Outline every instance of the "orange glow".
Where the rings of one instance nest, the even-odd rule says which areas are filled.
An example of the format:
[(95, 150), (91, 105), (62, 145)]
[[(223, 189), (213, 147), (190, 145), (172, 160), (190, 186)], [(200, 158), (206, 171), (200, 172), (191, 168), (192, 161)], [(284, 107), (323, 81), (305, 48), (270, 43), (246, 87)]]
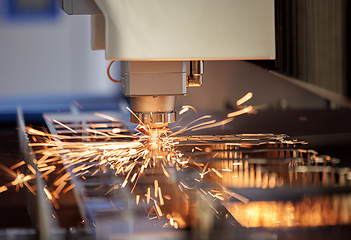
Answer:
[(252, 98), (253, 94), (250, 92), (248, 92), (245, 96), (238, 100), (237, 101), (236, 103), (238, 106), (244, 103)]

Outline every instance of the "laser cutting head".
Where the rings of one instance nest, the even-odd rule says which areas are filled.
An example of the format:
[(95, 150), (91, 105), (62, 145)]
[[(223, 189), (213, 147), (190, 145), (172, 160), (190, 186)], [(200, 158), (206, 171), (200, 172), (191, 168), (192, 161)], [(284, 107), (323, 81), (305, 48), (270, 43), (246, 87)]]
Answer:
[(131, 107), (133, 111), (131, 115), (131, 122), (147, 124), (151, 128), (161, 128), (168, 127), (168, 123), (176, 122), (175, 101), (175, 96), (133, 96), (135, 97), (130, 97)]
[[(148, 1), (140, 0), (60, 0), (61, 6), (68, 14), (92, 14), (92, 49), (106, 49), (106, 60), (121, 60), (121, 92), (132, 99), (132, 109), (137, 117), (132, 115), (131, 121), (152, 124), (165, 124), (175, 121), (175, 96), (185, 95), (187, 87), (202, 86), (203, 60), (234, 60), (257, 59), (275, 59), (274, 0), (233, 0), (229, 1), (225, 0), (214, 1), (208, 0), (179, 0), (175, 1), (153, 0)], [(188, 78), (184, 61), (191, 61), (188, 72)], [(168, 104), (159, 104), (164, 100)], [(157, 100), (150, 101), (151, 97)], [(172, 110), (170, 107), (172, 101)]]

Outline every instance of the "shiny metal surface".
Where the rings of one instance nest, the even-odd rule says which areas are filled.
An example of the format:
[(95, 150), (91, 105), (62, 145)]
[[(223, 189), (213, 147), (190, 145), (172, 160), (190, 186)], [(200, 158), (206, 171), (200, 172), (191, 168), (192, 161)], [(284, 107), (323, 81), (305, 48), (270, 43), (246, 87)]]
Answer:
[[(131, 122), (136, 123), (143, 122), (144, 124), (159, 124), (172, 123), (176, 121), (176, 112), (174, 111), (170, 112), (166, 112), (144, 113), (139, 113), (137, 112), (133, 114), (131, 114)], [(156, 126), (153, 127), (157, 127), (157, 125)]]
[(174, 96), (140, 96), (136, 97), (132, 97), (130, 98), (131, 108), (135, 113), (151, 113), (170, 112), (175, 110), (176, 97)]
[(121, 91), (124, 95), (129, 97), (142, 96), (156, 96), (179, 95), (183, 95), (187, 93), (186, 84), (186, 65), (184, 61), (121, 61)]
[(187, 87), (198, 87), (202, 86), (203, 82), (204, 67), (204, 63), (201, 59), (200, 61), (190, 61), (190, 69), (189, 67), (190, 72), (188, 76), (187, 77)]
[(131, 122), (135, 123), (139, 123), (141, 122), (145, 124), (164, 124), (171, 123), (176, 121), (176, 115), (175, 108), (176, 96), (156, 96), (158, 97), (150, 96), (139, 96), (137, 97), (131, 97), (130, 99), (132, 112), (131, 115)]

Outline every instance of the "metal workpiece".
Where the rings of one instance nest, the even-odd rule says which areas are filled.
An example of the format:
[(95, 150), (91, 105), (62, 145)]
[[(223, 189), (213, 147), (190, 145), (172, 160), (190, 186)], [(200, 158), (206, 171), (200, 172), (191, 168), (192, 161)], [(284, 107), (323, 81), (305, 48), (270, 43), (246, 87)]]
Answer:
[(204, 61), (200, 60), (201, 61), (190, 61), (190, 66), (189, 70), (190, 72), (188, 76), (187, 77), (187, 87), (198, 87), (202, 86), (203, 82), (204, 65)]
[(186, 64), (182, 61), (121, 61), (121, 92), (126, 96), (154, 96), (177, 95), (182, 95), (186, 94)]
[[(52, 217), (52, 215), (57, 215), (52, 205), (47, 201), (47, 197), (43, 189), (46, 184), (47, 184), (44, 178), (36, 177), (35, 182), (37, 186), (36, 196), (28, 192), (26, 195), (28, 211), (29, 211), (31, 220), (34, 226), (39, 230), (38, 234), (39, 240), (49, 239), (53, 235), (56, 230), (59, 230), (59, 225), (58, 220)], [(29, 144), (30, 140), (28, 135), (26, 131), (24, 117), (22, 108), (19, 105), (17, 108), (17, 120), (18, 134), (20, 146), (23, 157), (27, 164), (29, 164), (38, 172), (37, 166), (32, 162), (35, 157), (33, 148)], [(14, 237), (15, 234), (11, 236)]]

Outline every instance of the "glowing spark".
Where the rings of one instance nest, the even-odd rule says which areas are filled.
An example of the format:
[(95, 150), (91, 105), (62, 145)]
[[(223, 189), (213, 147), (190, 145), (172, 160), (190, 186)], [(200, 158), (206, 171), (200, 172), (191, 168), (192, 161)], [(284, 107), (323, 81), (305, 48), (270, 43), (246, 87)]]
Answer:
[(237, 101), (236, 103), (238, 106), (244, 103), (252, 98), (253, 94), (250, 92), (247, 93), (247, 94), (238, 100)]
[(29, 164), (27, 166), (30, 171), (35, 175), (36, 174), (36, 170)]
[(61, 182), (59, 186), (55, 189), (55, 194), (56, 192), (57, 196), (61, 193), (62, 190), (67, 183), (68, 182), (62, 181), (64, 182)]
[(68, 172), (65, 174), (53, 183), (55, 184), (53, 185), (58, 186), (69, 177), (72, 175), (70, 174), (72, 173)]
[(150, 188), (151, 187), (147, 188), (147, 196), (146, 194), (147, 198), (147, 204), (149, 204), (150, 200)]
[(94, 115), (107, 119), (114, 122), (118, 121), (118, 119), (112, 117), (104, 114), (95, 112)]
[(137, 173), (134, 173), (131, 179), (132, 184), (137, 176)]
[(51, 215), (53, 216), (51, 217), (56, 218), (54, 214)]
[(155, 200), (154, 199), (154, 203), (156, 210), (156, 212), (158, 216), (163, 216), (163, 214), (161, 210), (161, 209)]
[(140, 125), (144, 126), (145, 128), (145, 125), (143, 123), (135, 113), (128, 107), (126, 107), (128, 111), (132, 114), (133, 114), (134, 117), (139, 121)]
[(154, 186), (155, 188), (154, 195), (157, 199), (158, 195), (158, 180), (154, 180)]
[(201, 127), (196, 128), (191, 130), (192, 131), (197, 131), (203, 129), (211, 128), (215, 127), (222, 126), (232, 121), (233, 121), (234, 118), (227, 118), (229, 119), (222, 120), (222, 121), (211, 124)]
[(89, 132), (102, 135), (105, 136), (109, 137), (111, 136), (107, 134), (100, 131), (99, 131), (92, 129), (87, 128), (86, 130)]
[(111, 131), (116, 134), (121, 132), (121, 129), (117, 128), (115, 128)]
[(161, 206), (164, 205), (164, 202), (161, 189), (160, 187), (158, 188), (159, 194), (160, 204)]
[(125, 178), (125, 179), (121, 187), (124, 188), (128, 182), (129, 173)]
[(72, 170), (73, 173), (76, 173), (80, 171), (86, 167), (86, 165), (84, 164), (82, 165), (77, 167)]
[(179, 130), (169, 135), (169, 137), (171, 137), (179, 134), (188, 130), (188, 126), (189, 126), (194, 123), (204, 119), (210, 118), (213, 116), (209, 115), (204, 115), (206, 116), (201, 116), (203, 117), (198, 118), (191, 122), (186, 125)]
[(52, 200), (52, 196), (50, 192), (45, 188), (43, 189), (49, 200)]
[(75, 100), (72, 101), (82, 110), (83, 109), (81, 105)]
[(197, 115), (197, 112), (195, 108), (189, 105), (184, 105), (183, 107), (182, 105), (182, 109), (179, 111), (179, 115), (181, 115), (186, 112), (190, 109), (192, 109)]
[(11, 170), (15, 169), (25, 164), (25, 161), (22, 161), (10, 167)]
[(53, 168), (49, 170), (44, 173), (39, 177), (42, 178), (43, 178), (47, 176), (54, 171), (55, 171), (55, 168)]
[(75, 187), (75, 184), (72, 184), (66, 188), (62, 191), (63, 194), (66, 193)]
[(24, 182), (24, 184), (31, 193), (35, 196), (36, 196), (36, 192), (35, 191), (28, 183), (29, 182)]
[(12, 185), (16, 185), (20, 184), (20, 185), (27, 181), (31, 180), (32, 178), (33, 177), (29, 175), (25, 176), (24, 174), (18, 174), (15, 180), (13, 182), (12, 180)]
[(38, 168), (39, 171), (42, 172), (53, 169), (54, 171), (56, 168), (56, 166), (45, 166), (41, 168)]
[(5, 186), (1, 186), (0, 189), (0, 193), (6, 191), (8, 188)]
[(161, 167), (162, 165), (163, 172), (166, 177), (169, 178), (170, 175), (169, 174), (164, 167), (162, 163)]
[(197, 147), (194, 148), (198, 150), (200, 151), (203, 151), (201, 148)]
[(173, 226), (174, 224), (174, 222), (173, 218), (170, 218), (170, 225)]
[(189, 110), (189, 108), (188, 107), (184, 107), (184, 105), (180, 111), (179, 110), (179, 115), (181, 115)]
[(223, 178), (223, 175), (220, 173), (214, 168), (212, 168), (212, 171), (215, 172), (215, 173), (218, 177)]
[(231, 113), (227, 114), (228, 119), (229, 118), (237, 116), (250, 112), (253, 108), (252, 106), (249, 106), (245, 108)]
[(77, 132), (71, 128), (64, 124), (54, 119), (53, 118), (53, 122), (54, 122), (69, 130), (75, 133), (76, 135), (77, 133)]
[[(171, 131), (167, 129), (150, 129), (149, 125), (140, 124), (136, 134), (123, 134), (131, 132), (118, 123), (87, 123), (83, 128), (77, 128), (78, 124), (66, 125), (56, 120), (51, 121), (77, 134), (72, 128), (79, 129), (79, 136), (69, 133), (64, 129), (58, 133), (66, 135), (53, 135), (27, 127), (27, 133), (37, 136), (37, 141), (29, 144), (34, 147), (43, 147), (39, 150), (35, 149), (34, 154), (39, 154), (40, 160), (33, 160), (37, 165), (38, 170), (42, 173), (41, 177), (46, 177), (53, 172), (56, 176), (53, 185), (44, 190), (56, 208), (59, 208), (56, 201), (61, 193), (65, 193), (74, 188), (74, 184), (68, 185), (68, 181), (74, 177), (86, 179), (83, 175), (88, 174), (92, 176), (99, 172), (104, 173), (112, 169), (117, 177), (125, 177), (123, 183), (113, 184), (103, 194), (108, 194), (114, 189), (126, 187), (128, 182), (133, 183), (132, 192), (137, 185), (139, 178), (149, 174), (148, 169), (157, 168), (167, 179), (174, 170), (181, 171), (186, 168), (195, 169), (198, 174), (196, 179), (187, 179), (192, 183), (191, 188), (179, 180), (174, 186), (178, 186), (185, 198), (189, 199), (186, 189), (196, 189), (201, 196), (213, 196), (213, 201), (217, 199), (222, 200), (235, 196), (241, 198), (234, 193), (225, 193), (223, 189), (218, 191), (214, 189), (207, 193), (197, 187), (196, 182), (201, 182), (206, 174), (210, 178), (217, 176), (221, 178), (230, 172), (231, 163), (218, 169), (209, 164), (197, 163), (192, 154), (184, 154), (176, 148), (179, 143), (184, 141), (184, 137), (173, 137), (186, 131), (194, 131), (222, 126), (234, 120), (230, 118), (217, 122), (208, 115), (198, 118), (183, 127), (177, 127), (178, 131)], [(187, 225), (178, 212), (174, 212), (168, 207), (164, 209), (165, 200), (171, 200), (171, 195), (163, 195), (158, 179), (154, 178), (153, 183), (141, 190), (137, 188), (136, 204), (139, 204), (140, 200), (144, 203), (150, 204), (146, 210), (149, 219), (158, 218), (166, 214), (171, 226), (182, 228)], [(17, 184), (16, 187), (26, 186), (30, 191), (34, 190), (27, 181), (35, 177), (36, 169), (28, 164), (28, 168), (34, 175), (25, 176), (24, 174), (9, 172), (14, 178), (13, 184)], [(208, 152), (210, 157), (215, 158), (219, 151), (212, 152), (211, 147), (194, 146), (192, 150)], [(228, 115), (235, 116), (253, 111), (254, 107), (250, 106)], [(121, 122), (113, 117), (98, 113), (94, 115), (116, 122)], [(178, 114), (183, 114), (191, 109), (197, 113), (193, 107), (185, 105)], [(242, 98), (240, 104), (248, 100), (253, 95), (247, 94), (246, 99)], [(64, 164), (63, 168), (56, 168), (56, 164)], [(62, 141), (58, 146), (56, 140)], [(131, 113), (135, 115), (131, 109), (127, 108)], [(65, 158), (61, 158), (61, 154), (65, 154)], [(95, 170), (87, 170), (93, 166)], [(101, 185), (97, 190), (107, 185)], [(210, 205), (214, 212), (218, 212)], [(56, 125), (57, 128), (62, 129), (60, 126)], [(171, 169), (169, 174), (168, 169)]]

